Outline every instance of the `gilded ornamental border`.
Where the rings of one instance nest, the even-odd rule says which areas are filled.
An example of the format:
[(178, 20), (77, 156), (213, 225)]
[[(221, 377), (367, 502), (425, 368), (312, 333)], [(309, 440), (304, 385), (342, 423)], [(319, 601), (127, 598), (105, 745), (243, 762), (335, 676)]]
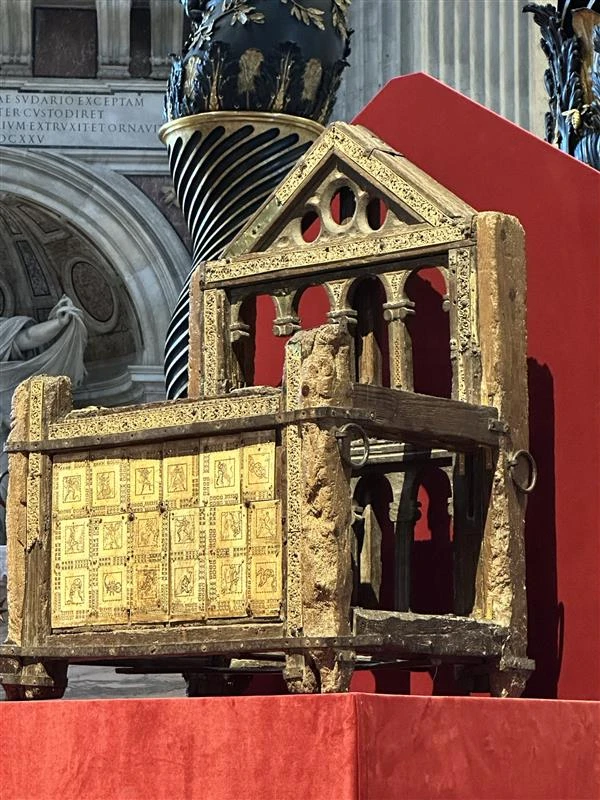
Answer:
[(199, 423), (273, 414), (277, 414), (280, 409), (281, 393), (275, 391), (270, 395), (257, 394), (238, 396), (229, 396), (198, 401), (172, 403), (158, 406), (104, 413), (84, 414), (80, 412), (72, 412), (66, 417), (49, 425), (48, 436), (49, 440), (74, 439), (125, 433), (138, 430), (166, 429)]
[(205, 265), (205, 286), (220, 286), (242, 279), (262, 275), (268, 272), (272, 274), (292, 269), (297, 270), (304, 268), (309, 269), (314, 275), (314, 268), (326, 269), (328, 265), (353, 266), (353, 262), (360, 262), (355, 265), (364, 267), (364, 259), (380, 259), (386, 256), (406, 256), (409, 252), (433, 246), (465, 242), (465, 231), (462, 225), (446, 224), (436, 227), (418, 225), (405, 232), (388, 236), (361, 238), (317, 245), (278, 252), (272, 254), (262, 253), (210, 262)]

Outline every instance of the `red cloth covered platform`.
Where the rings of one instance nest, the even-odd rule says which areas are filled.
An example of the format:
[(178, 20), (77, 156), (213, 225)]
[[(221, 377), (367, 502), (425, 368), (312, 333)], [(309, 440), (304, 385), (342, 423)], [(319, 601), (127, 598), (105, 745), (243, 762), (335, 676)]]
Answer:
[(33, 702), (0, 704), (0, 728), (3, 740), (0, 758), (1, 798), (16, 800), (139, 800), (203, 798), (210, 800), (284, 800), (288, 798), (332, 799), (445, 798), (505, 800), (509, 798), (597, 800), (600, 795), (600, 702), (397, 696), (349, 694), (345, 695)]

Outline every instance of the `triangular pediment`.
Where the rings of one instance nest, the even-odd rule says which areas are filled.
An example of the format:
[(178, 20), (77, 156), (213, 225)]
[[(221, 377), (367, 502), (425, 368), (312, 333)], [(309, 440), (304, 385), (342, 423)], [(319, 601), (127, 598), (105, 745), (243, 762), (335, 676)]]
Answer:
[(445, 241), (461, 240), (475, 213), (474, 209), (446, 189), (368, 130), (360, 126), (337, 122), (327, 128), (224, 252), (223, 256), (228, 262), (268, 251), (314, 249), (315, 239), (321, 246), (377, 239), (390, 241), (403, 235), (416, 240), (426, 235)]

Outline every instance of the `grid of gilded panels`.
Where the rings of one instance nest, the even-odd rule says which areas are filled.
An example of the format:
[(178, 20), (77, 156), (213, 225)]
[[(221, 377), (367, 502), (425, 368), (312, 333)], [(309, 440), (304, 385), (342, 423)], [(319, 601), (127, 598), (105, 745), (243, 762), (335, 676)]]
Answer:
[(260, 440), (222, 439), (205, 442), (175, 443), (160, 449), (136, 448), (80, 454), (76, 460), (58, 456), (53, 462), (53, 512), (52, 519), (53, 575), (52, 626), (57, 628), (98, 625), (279, 615), (282, 592), (281, 541), (281, 508), (276, 498), (275, 441), (262, 435)]

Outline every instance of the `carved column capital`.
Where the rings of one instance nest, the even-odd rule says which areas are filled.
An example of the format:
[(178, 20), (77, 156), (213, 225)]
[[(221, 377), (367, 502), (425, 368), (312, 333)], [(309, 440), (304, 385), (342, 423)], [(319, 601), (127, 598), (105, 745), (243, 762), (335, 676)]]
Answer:
[(341, 308), (328, 312), (327, 317), (328, 321), (333, 324), (338, 324), (343, 329), (347, 330), (356, 325), (357, 321), (357, 311), (351, 308)]
[(327, 281), (324, 285), (330, 300), (330, 310), (327, 315), (328, 321), (333, 324), (338, 324), (347, 330), (357, 322), (357, 311), (349, 306), (348, 297), (352, 284), (352, 279)]
[(230, 308), (230, 326), (229, 324), (230, 335), (229, 339), (231, 344), (244, 338), (249, 338), (251, 334), (251, 326), (243, 320), (240, 315), (243, 300), (239, 300), (231, 303)]
[(273, 295), (272, 299), (275, 305), (276, 311), (276, 317), (273, 322), (273, 334), (276, 336), (289, 336), (301, 330), (301, 326), (295, 303), (296, 292), (288, 292), (284, 294)]
[(407, 316), (415, 314), (415, 303), (406, 297), (404, 297), (398, 301), (383, 303), (384, 315), (384, 319), (389, 322), (404, 320)]
[(238, 320), (237, 322), (232, 322), (230, 325), (230, 344), (240, 340), (244, 338), (249, 338), (251, 334), (251, 330), (250, 325)]

